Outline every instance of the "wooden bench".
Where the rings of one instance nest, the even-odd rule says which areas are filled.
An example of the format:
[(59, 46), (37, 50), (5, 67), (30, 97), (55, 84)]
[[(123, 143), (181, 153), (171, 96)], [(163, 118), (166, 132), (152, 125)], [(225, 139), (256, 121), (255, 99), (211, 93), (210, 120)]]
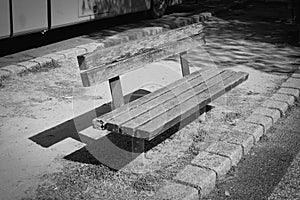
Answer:
[[(93, 120), (93, 127), (97, 129), (104, 129), (119, 134), (123, 134), (147, 140), (151, 140), (173, 126), (190, 117), (198, 117), (197, 113), (209, 103), (231, 89), (244, 81), (248, 78), (248, 73), (236, 72), (228, 70), (220, 71), (214, 68), (207, 68), (191, 73), (190, 74), (189, 64), (186, 58), (187, 51), (204, 44), (203, 25), (200, 23), (172, 30), (150, 37), (103, 49), (99, 49), (91, 53), (80, 56), (78, 56), (78, 61), (81, 72), (82, 83), (86, 87), (100, 83), (104, 81), (109, 81), (112, 99), (112, 111)], [(124, 105), (124, 101), (120, 79), (121, 75), (133, 70), (143, 67), (148, 64), (177, 54), (179, 53), (183, 78), (127, 104)]]

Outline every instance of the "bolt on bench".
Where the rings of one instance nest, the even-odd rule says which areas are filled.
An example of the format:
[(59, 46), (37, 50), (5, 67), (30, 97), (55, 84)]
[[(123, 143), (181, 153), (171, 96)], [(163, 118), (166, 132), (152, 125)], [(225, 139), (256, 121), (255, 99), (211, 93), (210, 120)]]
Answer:
[[(93, 127), (97, 129), (104, 129), (117, 134), (123, 134), (146, 140), (151, 140), (170, 128), (175, 125), (188, 118), (196, 119), (199, 115), (200, 110), (206, 107), (207, 104), (214, 100), (244, 81), (248, 78), (248, 73), (236, 72), (229, 70), (220, 71), (212, 67), (203, 69), (190, 73), (189, 63), (186, 57), (187, 51), (204, 44), (204, 40), (203, 27), (202, 23), (195, 24), (161, 33), (157, 35), (104, 49), (99, 49), (91, 53), (77, 57), (81, 73), (82, 82), (85, 87), (91, 86), (105, 81), (109, 81), (112, 99), (112, 111), (93, 120)], [(124, 104), (124, 99), (120, 79), (121, 75), (130, 71), (135, 70), (153, 62), (159, 61), (163, 59), (179, 53), (183, 78), (127, 104)]]

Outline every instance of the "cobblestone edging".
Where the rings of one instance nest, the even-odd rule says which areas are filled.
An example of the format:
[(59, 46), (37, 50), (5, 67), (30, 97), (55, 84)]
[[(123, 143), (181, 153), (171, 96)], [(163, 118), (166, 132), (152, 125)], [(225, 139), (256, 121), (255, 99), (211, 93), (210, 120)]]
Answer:
[[(71, 58), (73, 58), (79, 55), (92, 52), (98, 48), (104, 48), (112, 46), (133, 40), (139, 39), (143, 37), (154, 35), (167, 31), (171, 29), (182, 27), (190, 24), (202, 22), (206, 20), (211, 17), (211, 13), (203, 12), (204, 13), (197, 14), (187, 17), (178, 17), (174, 20), (172, 24), (168, 24), (160, 23), (158, 27), (152, 27), (138, 28), (130, 29), (121, 33), (111, 36), (107, 37), (104, 41), (100, 42), (96, 42), (78, 46), (73, 48), (45, 55), (41, 57), (35, 58), (30, 60), (7, 66), (0, 68), (0, 82), (5, 79), (14, 76), (22, 75), (28, 72), (33, 72), (38, 70), (42, 68), (49, 68), (58, 66), (58, 62)], [(149, 25), (152, 25), (150, 20)], [(158, 24), (153, 23), (153, 25), (158, 25)]]
[[(176, 199), (194, 200), (198, 199), (208, 194), (214, 187), (217, 181), (222, 179), (227, 172), (240, 161), (243, 156), (246, 155), (253, 146), (260, 138), (279, 118), (285, 114), (289, 106), (293, 105), (295, 101), (299, 101), (300, 87), (300, 69), (299, 69), (281, 85), (280, 89), (259, 107), (244, 121), (240, 121), (226, 139), (223, 141), (215, 143), (208, 147), (205, 151), (201, 152), (192, 160), (190, 165), (187, 166), (174, 177), (172, 182), (170, 182), (158, 191), (156, 194), (159, 200), (162, 196), (166, 199), (178, 200)], [(183, 198), (182, 194), (187, 194)]]

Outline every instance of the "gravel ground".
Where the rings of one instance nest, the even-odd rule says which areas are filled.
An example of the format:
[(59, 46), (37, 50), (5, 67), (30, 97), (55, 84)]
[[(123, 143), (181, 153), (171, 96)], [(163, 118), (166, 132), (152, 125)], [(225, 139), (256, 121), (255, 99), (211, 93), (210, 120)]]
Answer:
[[(237, 121), (249, 116), (253, 109), (269, 97), (288, 76), (299, 63), (299, 49), (289, 44), (294, 38), (293, 34), (285, 34), (294, 32), (292, 26), (276, 19), (265, 16), (266, 7), (262, 4), (254, 4), (246, 8), (238, 8), (219, 18), (214, 18), (206, 24), (208, 35), (206, 48), (198, 48), (189, 52), (189, 58), (194, 70), (204, 66), (215, 67), (222, 69), (227, 68), (247, 72), (251, 75), (247, 81), (211, 104), (212, 110), (176, 133), (172, 132), (160, 140), (148, 144), (148, 151), (134, 159), (118, 171), (109, 168), (92, 157), (78, 140), (76, 125), (71, 119), (78, 114), (99, 106), (110, 101), (109, 91), (106, 83), (98, 86), (87, 89), (83, 88), (78, 73), (78, 67), (75, 60), (70, 60), (60, 63), (61, 67), (13, 78), (4, 83), (0, 91), (0, 98), (1, 120), (0, 124), (1, 188), (1, 198), (8, 199), (82, 199), (151, 199), (156, 190), (169, 180), (193, 158), (213, 142), (221, 140), (234, 126)], [(158, 88), (180, 78), (180, 70), (177, 56), (158, 63), (153, 64), (122, 77), (125, 95), (146, 85), (146, 89), (150, 91)], [(68, 121), (67, 125), (55, 126), (64, 121)], [(42, 146), (41, 142), (52, 143)], [(142, 170), (138, 170), (138, 166), (142, 166)], [(120, 136), (115, 136), (116, 141)], [(50, 131), (44, 131), (53, 127)]]

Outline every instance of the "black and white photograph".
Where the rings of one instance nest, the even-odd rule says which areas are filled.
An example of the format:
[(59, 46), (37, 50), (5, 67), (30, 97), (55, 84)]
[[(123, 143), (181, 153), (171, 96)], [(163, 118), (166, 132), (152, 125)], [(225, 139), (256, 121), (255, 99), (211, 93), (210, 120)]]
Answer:
[(300, 1), (296, 0), (0, 0), (0, 200), (300, 200)]

